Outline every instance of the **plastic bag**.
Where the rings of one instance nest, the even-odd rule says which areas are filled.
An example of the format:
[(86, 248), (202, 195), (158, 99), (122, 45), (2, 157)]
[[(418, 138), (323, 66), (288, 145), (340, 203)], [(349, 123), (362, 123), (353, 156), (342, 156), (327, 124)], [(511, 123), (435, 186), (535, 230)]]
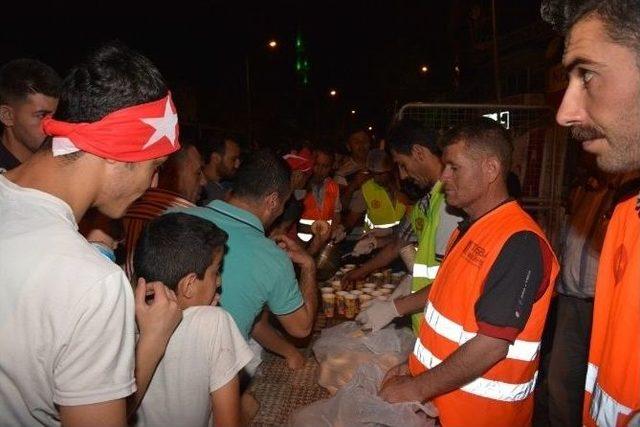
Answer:
[(289, 427), (324, 427), (328, 426), (345, 427), (373, 426), (406, 427), (430, 427), (435, 426), (435, 420), (426, 416), (437, 416), (432, 407), (415, 402), (410, 402), (391, 404), (381, 399), (378, 395), (378, 390), (386, 371), (376, 364), (365, 364), (358, 368), (351, 381), (336, 393), (332, 398), (316, 402), (293, 413), (288, 422)]
[(374, 333), (364, 333), (355, 322), (344, 322), (334, 327), (323, 330), (320, 337), (313, 346), (313, 351), (319, 364), (318, 384), (325, 388), (332, 394), (350, 381), (359, 366), (369, 363), (377, 365), (385, 372), (392, 367), (406, 361), (409, 353), (413, 349), (415, 338), (408, 328), (396, 328), (392, 325)]

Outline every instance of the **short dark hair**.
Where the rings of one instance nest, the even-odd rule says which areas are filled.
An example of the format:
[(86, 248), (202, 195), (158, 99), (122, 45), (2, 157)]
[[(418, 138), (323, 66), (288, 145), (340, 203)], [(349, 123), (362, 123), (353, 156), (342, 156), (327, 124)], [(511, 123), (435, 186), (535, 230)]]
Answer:
[(208, 164), (213, 153), (218, 153), (221, 157), (225, 155), (226, 152), (227, 140), (237, 144), (236, 139), (230, 135), (224, 134), (222, 135), (205, 136), (198, 139), (195, 145), (198, 150), (201, 154), (205, 163)]
[(257, 201), (267, 196), (273, 192), (277, 192), (279, 196), (286, 197), (290, 191), (290, 169), (284, 160), (269, 149), (260, 149), (250, 154), (237, 173), (233, 185), (235, 195), (241, 198), (246, 198)]
[(511, 169), (513, 146), (511, 136), (505, 128), (495, 121), (488, 118), (483, 117), (466, 122), (447, 131), (443, 137), (442, 144), (443, 148), (462, 141), (470, 150), (490, 155), (497, 157), (501, 164), (503, 178), (506, 178)]
[(442, 151), (437, 142), (437, 137), (436, 133), (427, 129), (414, 120), (404, 119), (395, 124), (389, 131), (387, 137), (388, 146), (393, 150), (401, 154), (410, 155), (413, 145), (420, 145), (425, 147), (433, 154), (441, 157)]
[(541, 15), (543, 19), (554, 27), (558, 31), (566, 33), (580, 20), (590, 16), (594, 16), (603, 21), (608, 36), (614, 41), (634, 49), (640, 54), (640, 3), (636, 0), (542, 0)]
[(55, 98), (59, 98), (62, 80), (53, 68), (46, 64), (34, 59), (24, 58), (19, 58), (8, 62), (0, 68), (0, 104), (23, 101), (31, 94), (41, 94)]
[(84, 62), (74, 68), (64, 80), (58, 106), (54, 117), (59, 120), (76, 123), (83, 122), (95, 122), (109, 114), (120, 109), (153, 101), (160, 99), (167, 95), (168, 89), (162, 76), (157, 68), (144, 56), (117, 42), (110, 42), (90, 53)]
[(207, 269), (213, 263), (213, 255), (215, 251), (224, 249), (227, 238), (227, 234), (210, 221), (191, 215), (183, 213), (169, 213), (160, 216), (147, 223), (142, 232), (136, 246), (134, 256), (134, 267), (135, 275), (148, 281), (160, 281), (171, 289), (175, 290), (180, 280), (189, 274), (194, 272), (201, 281)]

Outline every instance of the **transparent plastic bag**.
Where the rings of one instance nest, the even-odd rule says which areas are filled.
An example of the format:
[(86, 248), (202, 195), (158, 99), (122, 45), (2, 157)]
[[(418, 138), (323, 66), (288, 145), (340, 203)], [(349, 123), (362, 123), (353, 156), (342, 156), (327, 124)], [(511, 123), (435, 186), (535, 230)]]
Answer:
[(313, 346), (313, 351), (319, 364), (318, 384), (325, 388), (332, 394), (350, 381), (359, 366), (369, 363), (377, 365), (385, 372), (392, 367), (406, 361), (409, 353), (413, 347), (415, 338), (408, 328), (396, 328), (392, 325), (374, 333), (365, 332), (354, 322), (344, 322), (334, 327), (323, 330), (320, 337)]
[(399, 427), (435, 427), (435, 420), (431, 418), (436, 416), (435, 410), (429, 405), (423, 405), (417, 402), (410, 402), (391, 404), (381, 399), (378, 395), (378, 389), (386, 372), (379, 365), (370, 363), (359, 366), (351, 381), (338, 391), (332, 398), (316, 402), (293, 413), (288, 420), (288, 427), (325, 427), (329, 426), (340, 427), (380, 426)]

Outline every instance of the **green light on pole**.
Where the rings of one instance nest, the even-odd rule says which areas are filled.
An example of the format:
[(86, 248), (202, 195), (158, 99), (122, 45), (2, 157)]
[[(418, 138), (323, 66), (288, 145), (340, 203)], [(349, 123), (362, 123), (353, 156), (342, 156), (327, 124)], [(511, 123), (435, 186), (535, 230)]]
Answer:
[(309, 72), (311, 67), (310, 62), (306, 55), (304, 43), (301, 32), (299, 31), (296, 36), (295, 46), (296, 56), (295, 66), (296, 72), (299, 76), (299, 80), (303, 86), (307, 86), (309, 83)]

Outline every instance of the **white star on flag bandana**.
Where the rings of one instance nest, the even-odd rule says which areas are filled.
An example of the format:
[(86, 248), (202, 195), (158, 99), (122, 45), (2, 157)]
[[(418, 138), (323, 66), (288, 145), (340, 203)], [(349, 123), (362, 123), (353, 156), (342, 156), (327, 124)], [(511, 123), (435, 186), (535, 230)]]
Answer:
[(170, 100), (167, 98), (165, 109), (163, 117), (155, 118), (149, 118), (141, 119), (141, 121), (153, 127), (155, 131), (146, 144), (142, 148), (143, 150), (160, 141), (163, 137), (167, 137), (172, 146), (175, 146), (176, 132), (176, 126), (178, 122), (178, 117), (177, 113), (173, 112), (171, 107)]

